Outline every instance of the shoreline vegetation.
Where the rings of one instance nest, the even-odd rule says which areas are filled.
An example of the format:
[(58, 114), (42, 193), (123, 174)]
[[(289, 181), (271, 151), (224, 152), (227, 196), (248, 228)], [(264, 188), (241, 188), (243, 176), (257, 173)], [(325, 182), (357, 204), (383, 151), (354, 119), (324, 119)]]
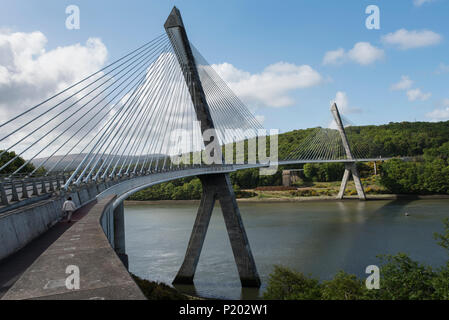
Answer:
[[(287, 203), (292, 202), (311, 202), (332, 201), (336, 201), (359, 200), (357, 196), (347, 196), (346, 194), (344, 200), (339, 200), (332, 196), (314, 196), (291, 198), (287, 197), (265, 198), (260, 198), (256, 197), (252, 198), (238, 198), (236, 202), (243, 203), (276, 203), (283, 202)], [(409, 200), (426, 200), (449, 199), (449, 195), (443, 195), (439, 194), (431, 195), (396, 194), (383, 194), (381, 195), (367, 195), (367, 200), (371, 201), (376, 200), (396, 200), (400, 199)], [(193, 200), (125, 200), (124, 202), (125, 206), (143, 205), (174, 204), (199, 204), (201, 200)]]
[[(371, 158), (403, 156), (408, 156), (407, 160), (396, 159), (356, 164), (368, 198), (399, 197), (416, 197), (432, 195), (449, 195), (449, 121), (434, 123), (414, 122), (393, 123), (377, 126), (348, 127), (347, 132), (350, 144), (367, 147), (366, 157)], [(261, 201), (265, 199), (281, 201), (309, 200), (317, 197), (322, 200), (336, 198), (345, 168), (344, 163), (311, 163), (280, 166), (275, 174), (267, 176), (259, 175), (259, 169), (248, 169), (230, 173), (230, 179), (237, 197), (242, 201)], [(202, 186), (198, 178), (191, 177), (172, 181), (147, 188), (132, 195), (128, 200), (197, 200), (201, 198)], [(280, 159), (286, 159), (309, 136), (315, 132), (317, 128), (296, 130), (279, 135), (278, 153)], [(283, 187), (283, 170), (295, 170), (298, 176), (291, 176), (292, 187)], [(346, 196), (356, 196), (356, 191), (353, 182), (349, 181)], [(248, 160), (248, 145), (244, 145), (245, 152), (244, 161)], [(267, 140), (267, 151), (270, 146)]]
[[(342, 201), (336, 199), (340, 186), (340, 181), (332, 182), (302, 182), (298, 185), (288, 187), (280, 186), (260, 186), (253, 188), (241, 189), (238, 185), (234, 185), (235, 194), (239, 203), (265, 203), (288, 202), (321, 201)], [(163, 184), (149, 188), (125, 200), (125, 205), (160, 204), (182, 204), (199, 203), (201, 195), (201, 185), (198, 179), (194, 179), (188, 182), (180, 181), (178, 186), (175, 184)], [(372, 176), (368, 178), (362, 178), (366, 195), (368, 200), (389, 200), (408, 199), (422, 200), (435, 199), (449, 199), (449, 194), (420, 194), (392, 193), (379, 182), (379, 176)], [(349, 181), (347, 187), (345, 194), (345, 200), (358, 200), (358, 198), (353, 181)], [(177, 197), (176, 188), (186, 188), (192, 189), (193, 198)]]

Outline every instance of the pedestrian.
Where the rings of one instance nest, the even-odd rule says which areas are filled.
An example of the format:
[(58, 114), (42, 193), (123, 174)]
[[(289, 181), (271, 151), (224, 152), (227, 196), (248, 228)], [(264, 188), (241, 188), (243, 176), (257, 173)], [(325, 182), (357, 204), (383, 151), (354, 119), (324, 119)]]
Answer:
[(69, 198), (64, 202), (63, 207), (62, 209), (67, 216), (67, 222), (69, 223), (71, 222), (71, 218), (73, 213), (76, 209), (75, 203), (73, 202), (71, 197), (67, 197)]

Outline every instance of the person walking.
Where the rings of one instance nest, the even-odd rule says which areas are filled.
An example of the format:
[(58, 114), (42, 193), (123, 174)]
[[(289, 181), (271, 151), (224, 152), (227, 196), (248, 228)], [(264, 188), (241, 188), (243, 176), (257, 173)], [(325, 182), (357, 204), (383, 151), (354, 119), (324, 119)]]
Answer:
[(67, 197), (69, 198), (64, 202), (62, 210), (64, 211), (67, 216), (67, 222), (70, 223), (73, 212), (76, 210), (76, 206), (71, 197)]

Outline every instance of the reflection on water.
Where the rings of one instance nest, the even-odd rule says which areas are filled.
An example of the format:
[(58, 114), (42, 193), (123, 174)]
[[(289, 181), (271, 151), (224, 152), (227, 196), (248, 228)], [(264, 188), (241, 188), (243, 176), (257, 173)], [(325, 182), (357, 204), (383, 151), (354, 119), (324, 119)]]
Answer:
[[(449, 216), (449, 200), (427, 200), (411, 201), (345, 201), (281, 203), (239, 203), (240, 208), (254, 256), (263, 285), (260, 290), (241, 288), (232, 252), (219, 206), (214, 210), (195, 278), (195, 286), (178, 286), (180, 290), (189, 294), (217, 298), (241, 299), (256, 298), (262, 293), (274, 264), (281, 264), (321, 279), (330, 279), (340, 269), (363, 277), (366, 266), (379, 263), (375, 255), (402, 252), (410, 254), (413, 259), (436, 266), (443, 265), (447, 257), (445, 252), (435, 244), (432, 233), (442, 231), (442, 219)], [(196, 215), (197, 204), (156, 204), (125, 207), (126, 227), (126, 249), (129, 256), (130, 271), (141, 277), (155, 281), (171, 283), (181, 265)]]

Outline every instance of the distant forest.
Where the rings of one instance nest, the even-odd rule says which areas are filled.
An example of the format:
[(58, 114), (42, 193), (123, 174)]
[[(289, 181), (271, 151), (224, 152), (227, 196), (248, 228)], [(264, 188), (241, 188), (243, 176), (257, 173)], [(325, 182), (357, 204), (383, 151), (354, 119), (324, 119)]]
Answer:
[[(377, 157), (381, 155), (385, 157), (398, 156), (410, 156), (423, 155), (425, 149), (436, 148), (449, 141), (449, 121), (444, 122), (410, 122), (392, 123), (376, 126), (372, 125), (368, 126), (353, 126), (345, 128), (350, 144), (362, 145), (367, 148), (367, 157)], [(301, 141), (307, 137), (314, 129), (307, 129), (303, 130), (296, 130), (279, 135), (279, 156), (281, 159), (289, 155)]]
[[(366, 145), (367, 157), (378, 157), (381, 153), (382, 157), (401, 156), (415, 156), (414, 161), (404, 161), (397, 159), (390, 160), (379, 164), (380, 181), (391, 193), (406, 194), (449, 194), (449, 121), (444, 122), (409, 122), (393, 123), (377, 126), (357, 126), (345, 128), (351, 144)], [(303, 167), (306, 180), (323, 182), (340, 180), (344, 170), (344, 165), (340, 163), (329, 163), (327, 164), (309, 164), (280, 167), (276, 174), (272, 176), (260, 176), (258, 169), (249, 169), (231, 173), (231, 180), (238, 195), (245, 196), (240, 190), (255, 188), (261, 186), (276, 186), (282, 184), (282, 169)], [(164, 200), (199, 199), (202, 193), (200, 180), (196, 178), (188, 178), (158, 185), (139, 192), (132, 196), (130, 200)], [(296, 130), (279, 135), (279, 159), (285, 158), (307, 137), (316, 129), (305, 129), (303, 130)], [(363, 178), (373, 174), (366, 164), (358, 164)]]
[[(348, 127), (346, 130), (351, 144), (363, 145), (367, 151), (366, 156), (376, 158), (381, 154), (383, 157), (396, 156), (414, 156), (413, 161), (404, 161), (397, 159), (390, 160), (379, 164), (380, 183), (392, 193), (411, 194), (449, 194), (449, 121), (432, 123), (428, 122), (409, 122), (393, 123), (377, 126), (362, 126)], [(231, 179), (237, 194), (244, 195), (240, 190), (255, 188), (261, 186), (277, 186), (282, 184), (282, 170), (292, 168), (304, 168), (305, 179), (311, 181), (335, 181), (340, 179), (344, 170), (343, 164), (335, 163), (326, 164), (309, 164), (280, 167), (276, 174), (271, 176), (260, 176), (258, 169), (250, 169), (231, 173)], [(199, 199), (201, 195), (201, 184), (197, 178), (188, 178), (158, 185), (136, 193), (130, 199), (141, 200), (175, 199)], [(296, 130), (279, 135), (279, 158), (282, 159), (289, 155), (298, 145), (316, 129)], [(12, 173), (25, 161), (20, 157), (4, 170), (0, 174)], [(0, 166), (15, 156), (15, 152), (11, 151), (3, 154), (0, 158)], [(358, 164), (363, 178), (373, 174), (366, 164)], [(30, 172), (34, 169), (34, 165), (28, 164), (23, 172)]]

